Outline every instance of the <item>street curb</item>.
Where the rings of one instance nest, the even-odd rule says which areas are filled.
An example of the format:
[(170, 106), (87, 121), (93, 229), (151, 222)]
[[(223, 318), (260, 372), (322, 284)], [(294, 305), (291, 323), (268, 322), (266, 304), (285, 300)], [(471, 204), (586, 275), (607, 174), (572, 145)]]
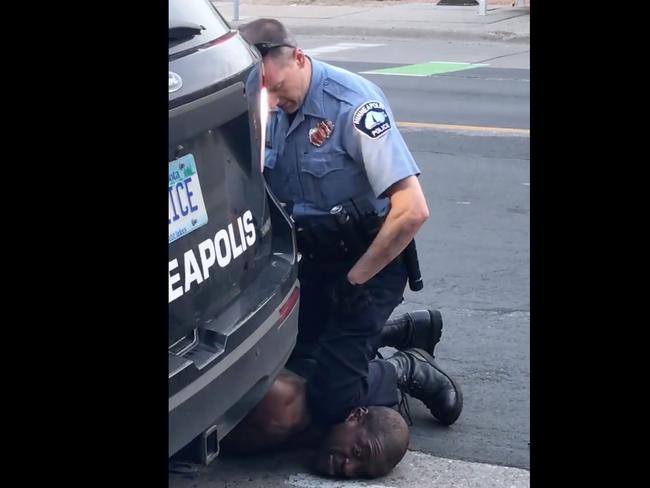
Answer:
[(499, 41), (505, 42), (522, 43), (530, 43), (530, 38), (529, 34), (518, 34), (510, 32), (497, 31), (491, 32), (477, 32), (457, 31), (442, 29), (423, 29), (400, 27), (359, 28), (355, 26), (294, 26), (288, 25), (289, 29), (294, 33), (304, 35), (310, 34), (315, 35), (344, 35), (370, 37), (383, 37), (409, 39), (431, 39), (476, 40)]
[[(519, 34), (514, 32), (502, 31), (479, 32), (457, 31), (445, 29), (421, 29), (409, 27), (365, 27), (338, 25), (292, 25), (291, 21), (282, 20), (292, 33), (299, 35), (315, 35), (338, 36), (342, 35), (358, 37), (384, 37), (408, 39), (466, 40), (471, 41), (485, 41), (517, 43), (526, 44), (530, 42), (530, 33)], [(230, 21), (231, 25), (236, 28), (247, 21)]]

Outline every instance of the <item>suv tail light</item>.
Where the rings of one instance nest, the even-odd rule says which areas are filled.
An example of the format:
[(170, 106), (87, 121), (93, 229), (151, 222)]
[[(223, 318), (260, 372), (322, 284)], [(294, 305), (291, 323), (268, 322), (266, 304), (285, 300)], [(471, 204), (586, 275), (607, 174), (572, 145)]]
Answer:
[(280, 327), (282, 324), (293, 310), (298, 300), (299, 296), (299, 289), (296, 285), (292, 291), (287, 300), (279, 309), (280, 321)]

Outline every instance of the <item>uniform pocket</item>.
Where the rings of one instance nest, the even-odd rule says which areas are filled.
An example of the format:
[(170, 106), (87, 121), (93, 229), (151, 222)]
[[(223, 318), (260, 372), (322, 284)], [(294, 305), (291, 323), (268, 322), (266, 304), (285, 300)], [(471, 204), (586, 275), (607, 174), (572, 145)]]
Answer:
[(345, 155), (344, 153), (320, 153), (316, 154), (304, 154), (302, 161), (301, 170), (318, 178), (323, 177), (334, 171), (343, 170), (345, 165), (344, 161)]
[(347, 155), (343, 153), (309, 153), (304, 155), (301, 161), (300, 174), (305, 200), (325, 211), (349, 197), (347, 189), (341, 186), (345, 181), (346, 167), (345, 162)]

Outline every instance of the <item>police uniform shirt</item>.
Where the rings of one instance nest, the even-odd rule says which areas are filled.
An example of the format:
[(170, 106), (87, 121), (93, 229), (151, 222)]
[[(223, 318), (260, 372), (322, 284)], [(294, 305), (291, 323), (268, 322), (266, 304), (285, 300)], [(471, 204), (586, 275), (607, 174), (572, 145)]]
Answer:
[(412, 175), (419, 175), (420, 171), (395, 124), (394, 116), (382, 91), (374, 84), (358, 75), (310, 58), (312, 65), (312, 75), (309, 88), (303, 103), (291, 122), (286, 113), (279, 109), (272, 113), (269, 119), (265, 160), (265, 174), (271, 188), (280, 201), (290, 204), (292, 216), (298, 223), (311, 217), (326, 215), (333, 206), (353, 199), (367, 198), (379, 213), (385, 213), (389, 201), (382, 195), (392, 184)]

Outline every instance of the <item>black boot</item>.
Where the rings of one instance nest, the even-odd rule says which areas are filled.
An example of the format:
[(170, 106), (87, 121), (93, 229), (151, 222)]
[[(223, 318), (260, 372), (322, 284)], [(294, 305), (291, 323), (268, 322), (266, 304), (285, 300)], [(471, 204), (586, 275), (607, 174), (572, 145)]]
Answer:
[(425, 350), (432, 356), (434, 356), (434, 350), (441, 337), (443, 324), (441, 315), (439, 311), (430, 309), (410, 312), (404, 314), (388, 320), (381, 331), (380, 342), (380, 347), (390, 346), (400, 350), (415, 348), (420, 348)]
[(445, 425), (451, 425), (456, 421), (462, 411), (463, 403), (463, 398), (461, 389), (452, 378), (441, 370), (430, 354), (423, 350), (414, 348), (404, 351), (399, 351), (385, 360), (394, 365), (397, 371), (398, 381), (398, 386), (403, 394), (406, 393), (422, 401), (429, 409), (432, 415), (441, 423)]

